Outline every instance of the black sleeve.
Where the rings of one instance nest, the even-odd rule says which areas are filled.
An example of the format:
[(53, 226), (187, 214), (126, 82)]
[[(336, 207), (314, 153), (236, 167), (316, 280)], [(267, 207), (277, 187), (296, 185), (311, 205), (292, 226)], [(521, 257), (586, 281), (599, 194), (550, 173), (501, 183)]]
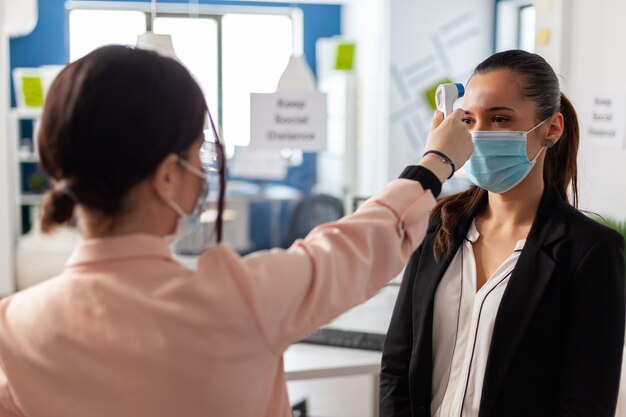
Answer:
[(442, 186), (442, 182), (428, 169), (421, 166), (408, 166), (402, 173), (399, 178), (409, 179), (419, 181), (425, 190), (431, 190), (431, 191), (435, 198), (440, 194)]
[(624, 257), (625, 250), (624, 239), (615, 232), (599, 241), (583, 256), (574, 274), (567, 302), (567, 316), (565, 320), (560, 390), (558, 416), (614, 417), (618, 395), (624, 345), (625, 307), (625, 280), (626, 270)]
[(421, 246), (412, 256), (406, 268), (395, 305), (392, 317), (383, 348), (380, 382), (380, 417), (411, 417), (410, 399), (408, 377), (410, 358), (413, 345), (412, 316), (412, 296), (415, 277), (421, 253)]

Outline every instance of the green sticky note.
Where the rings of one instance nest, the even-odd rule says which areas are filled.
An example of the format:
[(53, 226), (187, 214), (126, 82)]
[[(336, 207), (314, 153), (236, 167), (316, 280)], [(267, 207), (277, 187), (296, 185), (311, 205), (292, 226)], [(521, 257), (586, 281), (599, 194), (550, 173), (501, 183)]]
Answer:
[(435, 110), (437, 109), (435, 95), (436, 97), (436, 91), (437, 87), (441, 84), (451, 83), (453, 82), (449, 79), (443, 79), (433, 84), (431, 88), (427, 89), (423, 94), (426, 100), (432, 109)]
[(356, 45), (353, 43), (342, 43), (337, 46), (337, 52), (335, 68), (337, 70), (345, 70), (349, 71), (353, 69), (353, 64)]
[(42, 81), (40, 77), (22, 77), (22, 89), (25, 100), (26, 106), (31, 107), (41, 107), (43, 104), (43, 96), (44, 98)]

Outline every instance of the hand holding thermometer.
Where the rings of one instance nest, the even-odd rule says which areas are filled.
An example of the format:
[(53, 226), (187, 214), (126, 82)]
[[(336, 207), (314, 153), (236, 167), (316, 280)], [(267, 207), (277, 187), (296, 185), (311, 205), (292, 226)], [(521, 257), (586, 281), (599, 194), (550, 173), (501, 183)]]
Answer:
[(464, 88), (462, 84), (458, 83), (454, 84), (449, 82), (448, 84), (442, 84), (437, 87), (435, 98), (437, 110), (441, 111), (445, 117), (452, 113), (453, 109), (454, 102), (458, 99), (464, 96)]
[[(435, 97), (437, 110), (442, 112), (445, 118), (453, 113), (453, 106), (455, 101), (464, 96), (464, 88), (462, 84), (455, 84), (449, 83), (439, 85), (436, 90)], [(434, 142), (428, 146), (431, 141), (431, 137), (436, 131), (436, 130), (429, 135), (423, 157), (432, 154), (439, 158), (441, 162), (450, 166), (451, 172), (447, 179), (450, 179), (454, 174), (456, 170), (456, 163), (447, 155), (449, 154), (455, 158), (455, 160), (465, 162), (471, 152), (464, 157), (457, 158), (456, 152), (452, 153), (455, 150), (452, 146), (448, 151), (442, 144), (438, 146)], [(459, 124), (444, 123), (437, 128), (445, 127), (452, 128), (452, 126), (459, 126)], [(463, 133), (467, 136), (470, 136), (466, 129), (463, 129)], [(446, 178), (438, 175), (442, 181)], [(474, 148), (469, 140), (469, 147)], [(457, 145), (462, 142), (456, 142)]]

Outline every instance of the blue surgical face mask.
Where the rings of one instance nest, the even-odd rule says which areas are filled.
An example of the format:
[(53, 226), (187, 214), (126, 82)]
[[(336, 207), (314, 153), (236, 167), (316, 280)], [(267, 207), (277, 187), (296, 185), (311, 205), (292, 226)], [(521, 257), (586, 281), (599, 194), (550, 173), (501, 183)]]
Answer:
[(498, 194), (507, 192), (523, 181), (531, 171), (545, 147), (541, 149), (533, 159), (529, 160), (527, 154), (527, 135), (543, 124), (545, 120), (527, 132), (521, 131), (477, 131), (471, 132), (474, 146), (474, 151), (464, 167), (471, 182), (479, 187)]
[(171, 235), (167, 236), (167, 241), (172, 245), (184, 237), (189, 235), (197, 230), (201, 227), (201, 215), (206, 207), (209, 188), (207, 180), (207, 175), (203, 171), (196, 168), (184, 159), (179, 157), (178, 162), (186, 169), (193, 174), (199, 177), (202, 181), (202, 189), (198, 197), (196, 204), (191, 213), (187, 214), (177, 203), (172, 200), (165, 201), (179, 216), (176, 231)]

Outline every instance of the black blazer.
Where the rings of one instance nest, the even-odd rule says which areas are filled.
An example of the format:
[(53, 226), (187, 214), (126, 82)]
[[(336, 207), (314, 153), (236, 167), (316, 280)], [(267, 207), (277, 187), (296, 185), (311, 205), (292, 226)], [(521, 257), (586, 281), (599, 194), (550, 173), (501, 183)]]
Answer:
[[(622, 236), (588, 218), (563, 201), (555, 188), (546, 186), (536, 217), (502, 299), (495, 322), (485, 374), (479, 417), (544, 417), (567, 416), (602, 417), (614, 416), (619, 386), (624, 338), (625, 312), (625, 245)], [(439, 221), (432, 221), (422, 246), (414, 253), (406, 269), (383, 350), (380, 392), (380, 417), (431, 417), (432, 339), (434, 295), (439, 283), (467, 232), (474, 217), (487, 203), (487, 193), (456, 231), (453, 246), (436, 263), (432, 249)]]

